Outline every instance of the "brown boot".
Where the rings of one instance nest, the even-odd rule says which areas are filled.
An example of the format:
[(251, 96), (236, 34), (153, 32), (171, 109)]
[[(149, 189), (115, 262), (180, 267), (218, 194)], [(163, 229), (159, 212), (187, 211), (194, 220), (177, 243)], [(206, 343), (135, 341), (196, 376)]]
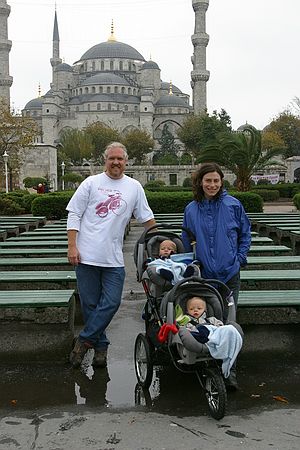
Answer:
[(107, 350), (105, 349), (102, 350), (95, 350), (95, 352), (92, 364), (95, 367), (101, 367), (103, 368), (107, 366)]
[(69, 360), (73, 367), (73, 368), (77, 368), (80, 366), (85, 354), (89, 348), (93, 348), (91, 344), (87, 342), (81, 342), (77, 337), (77, 339), (74, 346), (72, 351), (70, 354)]

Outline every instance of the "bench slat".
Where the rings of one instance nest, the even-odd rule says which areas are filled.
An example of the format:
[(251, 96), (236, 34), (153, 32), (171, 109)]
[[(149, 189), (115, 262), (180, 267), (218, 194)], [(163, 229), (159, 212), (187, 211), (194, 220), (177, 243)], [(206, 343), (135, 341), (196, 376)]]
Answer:
[(9, 307), (13, 308), (28, 307), (44, 307), (49, 306), (64, 307), (68, 306), (70, 300), (74, 294), (74, 290), (26, 290), (28, 291), (20, 290), (15, 291), (0, 291), (0, 308), (5, 308)]
[(238, 305), (238, 309), (244, 307), (273, 307), (300, 306), (300, 290), (280, 290), (272, 291), (268, 290), (264, 291), (240, 291), (239, 296)]

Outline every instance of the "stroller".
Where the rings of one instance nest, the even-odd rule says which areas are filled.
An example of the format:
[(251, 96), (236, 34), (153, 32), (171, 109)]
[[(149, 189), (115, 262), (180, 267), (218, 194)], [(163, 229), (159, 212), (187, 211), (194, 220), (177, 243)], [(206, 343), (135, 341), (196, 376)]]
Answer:
[(174, 241), (177, 247), (177, 260), (195, 264), (194, 251), (190, 253), (185, 253), (182, 241), (178, 234), (169, 230), (181, 228), (188, 234), (193, 250), (195, 246), (195, 238), (189, 229), (175, 225), (160, 223), (144, 231), (135, 246), (134, 258), (137, 269), (137, 280), (142, 283), (147, 298), (143, 313), (143, 317), (145, 321), (145, 333), (139, 333), (135, 341), (134, 354), (135, 370), (138, 382), (141, 387), (147, 390), (152, 382), (154, 365), (163, 365), (170, 362), (181, 372), (195, 373), (205, 394), (211, 416), (218, 420), (224, 417), (227, 405), (227, 393), (221, 367), (222, 360), (213, 358), (207, 346), (197, 341), (185, 326), (176, 326), (175, 311), (177, 304), (185, 311), (187, 300), (194, 296), (202, 297), (207, 303), (207, 317), (213, 316), (227, 324), (232, 324), (238, 331), (242, 338), (243, 334), (241, 327), (235, 322), (235, 305), (229, 289), (224, 283), (214, 279), (202, 279), (199, 273), (188, 278), (183, 279), (173, 285), (158, 275), (153, 267), (147, 267), (149, 259), (158, 257), (159, 245), (165, 238)]

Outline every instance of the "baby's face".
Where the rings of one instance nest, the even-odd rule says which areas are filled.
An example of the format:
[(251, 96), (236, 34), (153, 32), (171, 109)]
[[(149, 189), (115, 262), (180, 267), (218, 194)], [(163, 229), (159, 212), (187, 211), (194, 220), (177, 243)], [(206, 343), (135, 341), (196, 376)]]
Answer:
[(195, 318), (199, 318), (206, 310), (206, 304), (204, 300), (198, 299), (194, 298), (196, 299), (193, 299), (189, 300), (187, 308), (187, 311), (189, 315)]
[(168, 257), (176, 252), (176, 249), (174, 243), (171, 241), (165, 240), (167, 241), (163, 241), (160, 245), (160, 249), (159, 256), (164, 257)]

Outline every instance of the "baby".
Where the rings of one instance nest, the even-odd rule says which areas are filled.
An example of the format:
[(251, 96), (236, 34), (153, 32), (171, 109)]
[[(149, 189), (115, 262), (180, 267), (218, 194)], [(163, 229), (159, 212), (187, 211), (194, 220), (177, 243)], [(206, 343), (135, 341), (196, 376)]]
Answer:
[(196, 265), (192, 264), (188, 265), (184, 263), (176, 262), (169, 258), (171, 255), (176, 253), (177, 249), (176, 244), (172, 241), (167, 239), (160, 242), (159, 253), (159, 258), (153, 261), (149, 262), (148, 266), (151, 267), (152, 266), (156, 267), (156, 271), (161, 277), (170, 282), (174, 284), (183, 279), (189, 277), (193, 275), (199, 275), (200, 272)]

